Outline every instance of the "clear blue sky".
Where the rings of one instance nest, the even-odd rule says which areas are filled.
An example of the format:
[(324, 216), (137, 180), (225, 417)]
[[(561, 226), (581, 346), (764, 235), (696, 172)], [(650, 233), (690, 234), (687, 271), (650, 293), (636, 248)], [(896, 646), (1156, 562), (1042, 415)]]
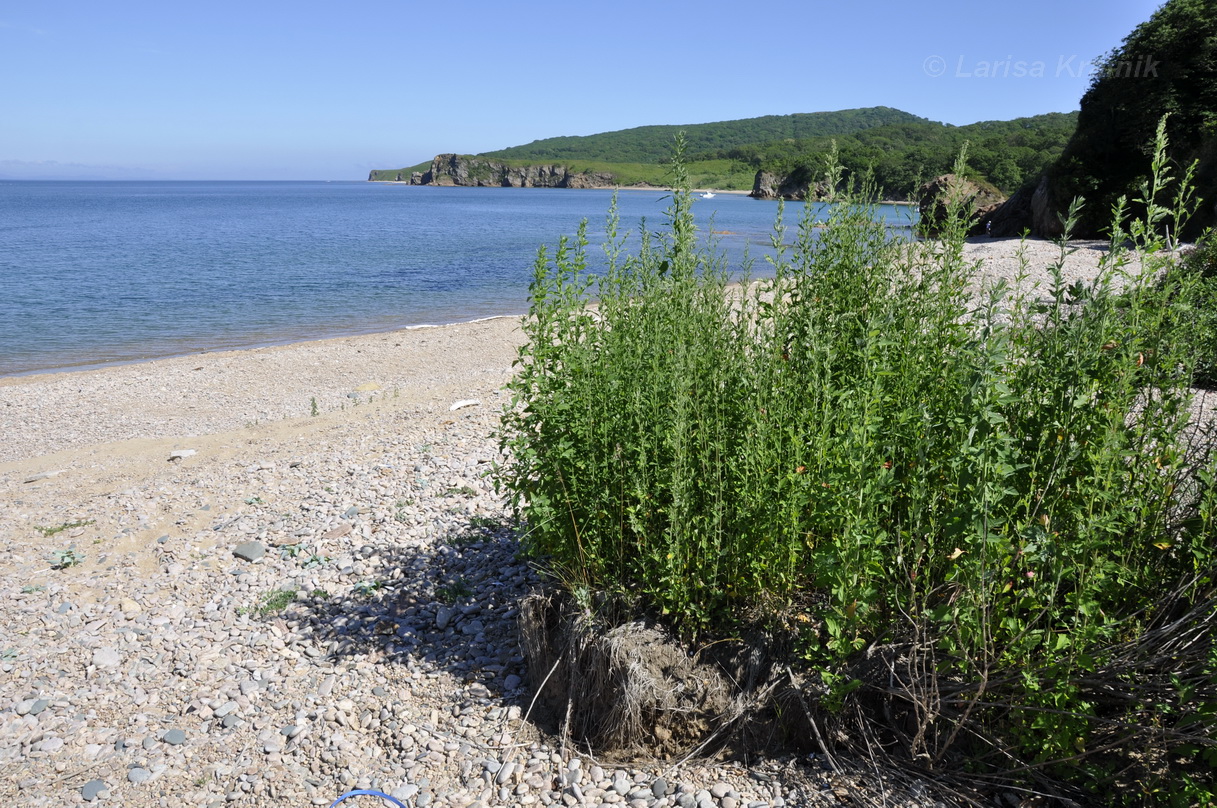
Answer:
[(651, 124), (677, 124), (883, 105), (954, 125), (1075, 109), (1089, 82), (1088, 63), (1111, 49), (1162, 4), (1157, 0), (1025, 0), (1019, 3), (950, 2), (774, 0), (763, 2), (628, 0), (613, 3), (450, 0), (442, 3), (407, 0), (212, 0), (208, 2), (60, 0), (0, 1), (0, 178), (363, 179), (370, 168), (403, 168), (444, 152), (477, 153), (558, 135), (581, 135)]

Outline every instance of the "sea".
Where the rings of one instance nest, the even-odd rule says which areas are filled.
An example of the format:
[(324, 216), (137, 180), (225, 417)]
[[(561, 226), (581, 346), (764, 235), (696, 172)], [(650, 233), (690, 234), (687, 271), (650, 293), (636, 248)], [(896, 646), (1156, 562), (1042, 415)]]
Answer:
[[(0, 376), (83, 369), (181, 355), (444, 324), (527, 313), (529, 285), (538, 248), (575, 233), (581, 221), (588, 221), (589, 255), (598, 262), (613, 190), (419, 187), (369, 182), (144, 182), (0, 181)], [(702, 238), (712, 239), (736, 271), (751, 256), (754, 276), (765, 275), (777, 204), (722, 192), (707, 200), (695, 195), (694, 211)], [(621, 230), (661, 229), (673, 200), (667, 191), (623, 190), (616, 193)], [(910, 227), (908, 209), (885, 205), (878, 213), (896, 231)], [(787, 204), (786, 221), (794, 228), (803, 205)]]

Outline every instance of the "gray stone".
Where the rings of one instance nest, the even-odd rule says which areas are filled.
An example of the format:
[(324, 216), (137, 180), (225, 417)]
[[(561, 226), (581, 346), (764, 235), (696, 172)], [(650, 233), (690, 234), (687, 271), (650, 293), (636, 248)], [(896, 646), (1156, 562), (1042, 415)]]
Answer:
[(116, 648), (110, 647), (104, 647), (94, 650), (92, 657), (92, 664), (99, 668), (106, 669), (118, 667), (122, 661), (122, 657), (120, 653)]
[(229, 714), (223, 718), (222, 727), (226, 729), (233, 729), (240, 726), (243, 723), (241, 718), (234, 714)]
[(238, 545), (233, 551), (234, 556), (247, 561), (254, 561), (264, 556), (266, 551), (264, 545), (257, 541), (249, 541)]
[(176, 746), (184, 744), (186, 740), (186, 736), (183, 730), (174, 728), (166, 731), (162, 737), (162, 741), (169, 745)]
[(140, 767), (136, 767), (129, 770), (127, 777), (128, 781), (134, 784), (141, 784), (148, 781), (152, 776), (150, 770)]
[(667, 781), (664, 778), (660, 777), (653, 782), (651, 786), (651, 792), (656, 799), (661, 798), (667, 794), (669, 786)]
[(515, 769), (515, 766), (514, 762), (508, 761), (501, 766), (494, 779), (495, 785), (502, 785), (510, 779)]
[(405, 784), (393, 790), (390, 794), (393, 798), (403, 802), (410, 800), (419, 792), (419, 786), (412, 784)]
[(101, 792), (107, 790), (107, 786), (105, 782), (99, 779), (95, 779), (86, 783), (81, 789), (81, 795), (84, 800), (88, 802), (95, 801)]
[(435, 623), (436, 627), (441, 631), (447, 628), (455, 614), (455, 610), (450, 607), (442, 604), (437, 610), (436, 614)]

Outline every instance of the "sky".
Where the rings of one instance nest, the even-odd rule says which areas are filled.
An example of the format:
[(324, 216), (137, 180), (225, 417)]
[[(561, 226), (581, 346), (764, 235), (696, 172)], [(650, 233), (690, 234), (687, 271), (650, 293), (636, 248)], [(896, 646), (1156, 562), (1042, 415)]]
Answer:
[(745, 3), (710, 0), (529, 1), (301, 0), (130, 1), (126, 0), (0, 0), (0, 179), (136, 179), (363, 180), (372, 168), (399, 168), (430, 160), (438, 152), (479, 153), (561, 135), (583, 135), (655, 124), (685, 124), (883, 105), (954, 125), (1074, 110), (1090, 82), (1091, 61), (1111, 50), (1162, 4), (1157, 0), (1025, 0), (1013, 5), (972, 0), (837, 2), (778, 0)]

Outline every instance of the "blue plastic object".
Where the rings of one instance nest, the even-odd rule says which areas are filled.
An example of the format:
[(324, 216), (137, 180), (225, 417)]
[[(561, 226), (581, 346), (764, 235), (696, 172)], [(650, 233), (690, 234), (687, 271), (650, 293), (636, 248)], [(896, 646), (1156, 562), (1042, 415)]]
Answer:
[(398, 808), (409, 808), (404, 803), (393, 797), (377, 790), (367, 789), (357, 789), (344, 794), (334, 801), (329, 808), (333, 808), (348, 799), (355, 796), (373, 796), (381, 798), (389, 802)]

